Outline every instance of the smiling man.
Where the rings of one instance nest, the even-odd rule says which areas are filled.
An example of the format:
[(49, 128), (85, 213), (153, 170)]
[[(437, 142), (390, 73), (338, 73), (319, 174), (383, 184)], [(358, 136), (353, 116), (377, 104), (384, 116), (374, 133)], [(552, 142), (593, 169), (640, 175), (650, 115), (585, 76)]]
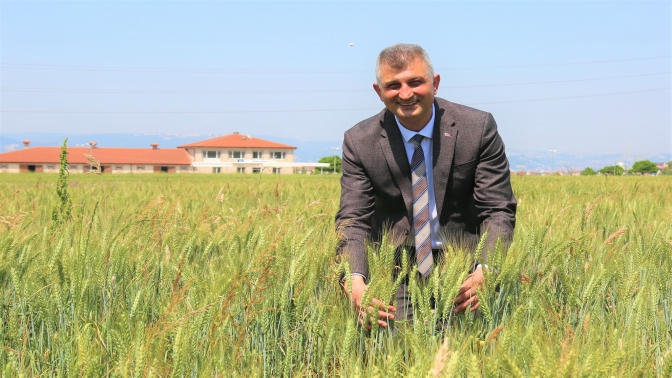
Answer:
[[(371, 303), (360, 303), (367, 286), (368, 267), (365, 243), (380, 241), (384, 229), (397, 247), (409, 247), (419, 276), (428, 277), (447, 243), (459, 248), (474, 249), (483, 233), (487, 232), (486, 248), (455, 299), (454, 311), (476, 310), (480, 304), (475, 291), (484, 281), (483, 268), (487, 266), (487, 254), (493, 250), (497, 239), (510, 243), (515, 225), (516, 201), (510, 184), (509, 167), (503, 144), (491, 114), (434, 97), (439, 90), (440, 76), (435, 74), (427, 53), (418, 45), (398, 44), (384, 49), (378, 56), (374, 89), (386, 107), (380, 113), (355, 125), (344, 134), (340, 208), (336, 216), (336, 223), (342, 234), (337, 253), (349, 257), (352, 274), (352, 291), (346, 292), (360, 315), (360, 322), (368, 326), (373, 320), (385, 328), (391, 319), (412, 321), (413, 313), (407, 285), (403, 284), (396, 293), (396, 307), (374, 298)], [(367, 316), (377, 311), (378, 318)]]

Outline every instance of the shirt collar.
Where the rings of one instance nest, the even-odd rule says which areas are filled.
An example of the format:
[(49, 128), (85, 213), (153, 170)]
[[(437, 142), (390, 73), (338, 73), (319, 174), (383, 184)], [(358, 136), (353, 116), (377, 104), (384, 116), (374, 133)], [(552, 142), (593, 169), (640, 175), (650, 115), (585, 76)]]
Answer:
[(396, 115), (394, 116), (401, 133), (403, 137), (406, 142), (410, 143), (411, 138), (417, 134), (419, 134), (425, 137), (430, 139), (432, 138), (435, 118), (435, 111), (434, 104), (432, 104), (432, 116), (428, 123), (426, 124), (424, 128), (419, 131), (413, 131), (405, 128), (399, 121)]

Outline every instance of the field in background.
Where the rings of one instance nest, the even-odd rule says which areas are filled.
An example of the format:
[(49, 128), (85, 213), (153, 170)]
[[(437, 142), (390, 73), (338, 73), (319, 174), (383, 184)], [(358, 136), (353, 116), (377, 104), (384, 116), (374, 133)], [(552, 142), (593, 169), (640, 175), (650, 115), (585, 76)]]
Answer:
[[(0, 364), (3, 376), (428, 376), (671, 376), (672, 364), (672, 177), (513, 177), (514, 191), (520, 203), (515, 241), (507, 254), (499, 253), (490, 260), (499, 273), (488, 275), (480, 310), (474, 315), (450, 315), (450, 301), (472, 259), (461, 251), (447, 251), (452, 258), (434, 272), (428, 285), (412, 283), (419, 315), (414, 328), (398, 324), (397, 336), (382, 329), (362, 330), (336, 284), (339, 270), (348, 266), (336, 262), (333, 217), (337, 209), (340, 190), (336, 176), (213, 175), (78, 175), (70, 177), (69, 191), (73, 204), (73, 220), (53, 227), (50, 214), (56, 201), (56, 175), (1, 175), (0, 190)], [(373, 293), (380, 296), (393, 292), (391, 250), (384, 246), (371, 255)], [(427, 306), (432, 291), (438, 304), (434, 311)]]

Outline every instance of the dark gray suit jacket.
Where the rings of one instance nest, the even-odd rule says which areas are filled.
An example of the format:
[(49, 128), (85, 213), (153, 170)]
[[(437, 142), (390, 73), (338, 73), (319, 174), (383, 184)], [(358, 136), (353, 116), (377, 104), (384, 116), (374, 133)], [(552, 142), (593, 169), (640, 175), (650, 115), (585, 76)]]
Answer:
[[(510, 243), (515, 225), (516, 200), (511, 189), (509, 167), (503, 143), (498, 133), (495, 121), (491, 114), (435, 97), (435, 121), (433, 135), (433, 181), (438, 217), (444, 242), (459, 248), (475, 248), (483, 231), (488, 230), (488, 239), (480, 262), (486, 263), (488, 251), (493, 249), (497, 238)], [(369, 276), (365, 244), (367, 240), (378, 242), (385, 231), (396, 247), (403, 244), (412, 245), (411, 232), (412, 207), (411, 172), (402, 136), (393, 114), (385, 109), (378, 114), (357, 124), (344, 134), (340, 208), (336, 216), (336, 223), (340, 237), (337, 253), (349, 255), (352, 272)]]

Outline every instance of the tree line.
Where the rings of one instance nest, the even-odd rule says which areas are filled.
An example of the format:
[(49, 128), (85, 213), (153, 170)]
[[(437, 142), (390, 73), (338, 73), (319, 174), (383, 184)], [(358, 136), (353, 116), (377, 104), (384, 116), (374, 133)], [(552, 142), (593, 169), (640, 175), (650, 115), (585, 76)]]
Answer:
[[(642, 160), (634, 163), (632, 167), (628, 170), (619, 165), (606, 166), (598, 170), (596, 170), (590, 167), (585, 168), (581, 173), (582, 176), (593, 176), (598, 174), (618, 176), (628, 174), (654, 174), (658, 172), (658, 168), (655, 163), (649, 160)], [(327, 163), (331, 166), (322, 168), (324, 172), (341, 172), (341, 157), (332, 155), (319, 159), (319, 163)], [(669, 166), (661, 171), (661, 175), (672, 175), (672, 160), (666, 164)]]
[[(634, 163), (630, 170), (625, 171), (625, 168), (619, 165), (605, 166), (597, 171), (590, 167), (585, 168), (580, 174), (584, 176), (592, 176), (598, 174), (619, 176), (626, 174), (654, 174), (659, 171), (657, 166), (655, 163), (648, 160), (642, 160)], [(662, 175), (672, 175), (672, 161), (667, 163), (667, 168), (664, 168), (661, 172)]]

